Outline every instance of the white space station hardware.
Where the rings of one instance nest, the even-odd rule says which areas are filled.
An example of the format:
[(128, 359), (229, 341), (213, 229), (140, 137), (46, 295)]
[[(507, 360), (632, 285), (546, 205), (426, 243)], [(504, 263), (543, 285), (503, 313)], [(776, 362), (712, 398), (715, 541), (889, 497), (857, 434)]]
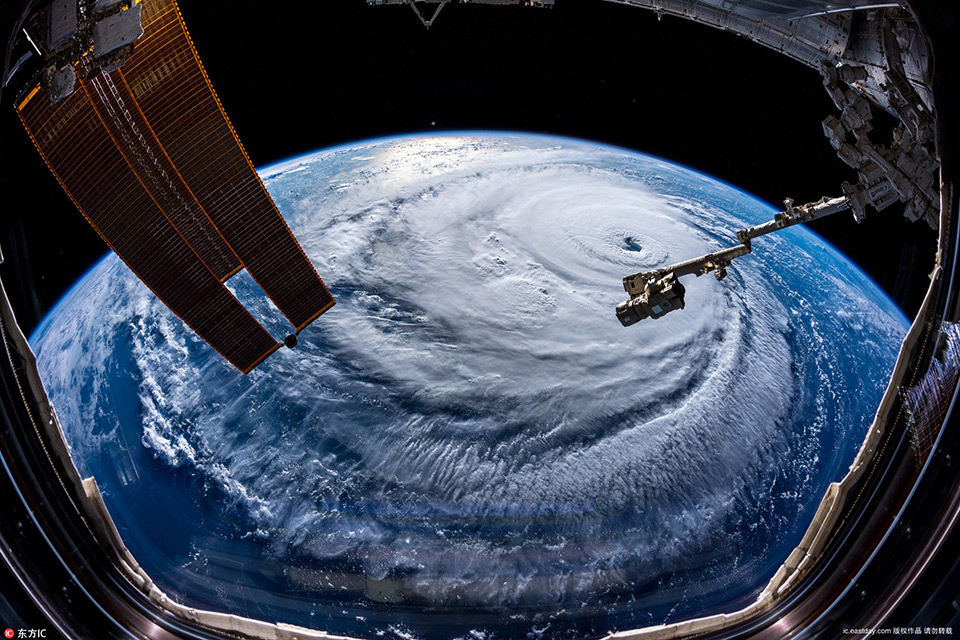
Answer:
[[(826, 91), (841, 114), (828, 116), (822, 123), (824, 133), (842, 161), (857, 171), (857, 183), (842, 182), (843, 196), (794, 207), (792, 200), (785, 200), (786, 208), (770, 222), (737, 232), (739, 245), (681, 263), (631, 275), (622, 281), (631, 298), (616, 307), (617, 317), (625, 327), (647, 318), (657, 318), (685, 306), (685, 291), (678, 278), (692, 273), (698, 276), (713, 271), (718, 280), (723, 279), (732, 260), (751, 252), (750, 239), (850, 208), (857, 223), (865, 217), (868, 206), (879, 212), (897, 203), (903, 204), (903, 214), (912, 221), (922, 220), (936, 230), (940, 221), (939, 158), (935, 136), (935, 119), (928, 79), (929, 57), (913, 23), (900, 8), (855, 2), (871, 13), (834, 12), (823, 0), (800, 0), (782, 8), (781, 17), (766, 15), (753, 0), (734, 1), (732, 10), (690, 14), (710, 3), (689, 3), (684, 0), (610, 0), (619, 3), (645, 6), (661, 13), (679, 15), (749, 35), (753, 39), (819, 70)], [(883, 110), (897, 121), (887, 141), (872, 140), (874, 109)], [(816, 47), (802, 34), (815, 32), (824, 36)]]
[(786, 228), (814, 220), (851, 208), (851, 202), (847, 196), (830, 199), (825, 197), (819, 201), (795, 207), (791, 199), (785, 199), (785, 210), (776, 214), (773, 220), (757, 226), (742, 229), (737, 232), (738, 245), (676, 264), (628, 276), (623, 279), (623, 287), (631, 297), (616, 307), (617, 317), (625, 327), (647, 318), (659, 318), (672, 311), (685, 308), (685, 289), (679, 281), (680, 277), (691, 274), (699, 276), (713, 271), (718, 281), (727, 275), (726, 269), (734, 259), (750, 253), (752, 239)]
[(88, 52), (92, 53), (93, 62), (89, 73), (108, 72), (119, 68), (125, 59), (133, 50), (134, 44), (143, 34), (141, 23), (141, 0), (54, 0), (43, 17), (46, 21), (44, 37), (40, 39), (40, 46), (43, 50), (45, 65), (43, 80), (49, 96), (54, 103), (70, 95), (76, 87), (76, 71), (78, 60)]
[[(372, 6), (387, 5), (408, 5), (424, 26), (429, 29), (445, 6), (457, 0), (366, 0), (368, 5)], [(553, 8), (555, 0), (459, 0), (463, 4), (481, 4), (502, 6), (522, 4), (528, 6)], [(435, 6), (429, 18), (424, 14), (418, 6), (420, 4), (433, 5)]]
[[(751, 252), (750, 238), (849, 208), (858, 222), (864, 218), (869, 207), (879, 212), (899, 203), (907, 219), (924, 222), (935, 230), (941, 225), (940, 158), (936, 135), (936, 113), (931, 82), (932, 59), (920, 27), (902, 3), (879, 3), (874, 0), (793, 0), (784, 3), (765, 0), (608, 0), (614, 3), (650, 9), (659, 16), (670, 15), (686, 18), (744, 36), (819, 71), (828, 94), (840, 113), (823, 119), (823, 132), (841, 160), (858, 172), (856, 183), (842, 182), (842, 197), (795, 207), (791, 203), (770, 223), (738, 232), (741, 244), (706, 256), (625, 278), (624, 286), (631, 298), (617, 307), (617, 316), (625, 326), (646, 318), (657, 318), (684, 307), (685, 290), (679, 280), (683, 275), (713, 272), (721, 280), (732, 260)], [(444, 6), (457, 0), (366, 0), (369, 5), (408, 5), (428, 29)], [(464, 3), (503, 5), (553, 6), (554, 0), (458, 0)], [(892, 132), (881, 126), (874, 133), (873, 118), (876, 110), (895, 118)], [(428, 4), (437, 7), (428, 20), (417, 7)]]

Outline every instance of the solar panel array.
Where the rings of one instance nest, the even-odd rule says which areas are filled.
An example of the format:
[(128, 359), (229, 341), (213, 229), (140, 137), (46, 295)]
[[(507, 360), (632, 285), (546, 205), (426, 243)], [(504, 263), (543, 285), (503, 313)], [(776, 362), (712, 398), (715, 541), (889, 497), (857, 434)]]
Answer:
[(335, 303), (287, 226), (254, 169), (219, 102), (193, 46), (174, 0), (143, 0), (141, 17), (144, 34), (122, 68), (88, 77), (87, 63), (82, 60), (77, 68), (80, 88), (55, 105), (38, 86), (18, 104), (18, 113), (45, 161), (71, 199), (114, 251), (192, 329), (242, 372), (248, 372), (280, 346), (222, 284), (244, 267), (298, 332)]

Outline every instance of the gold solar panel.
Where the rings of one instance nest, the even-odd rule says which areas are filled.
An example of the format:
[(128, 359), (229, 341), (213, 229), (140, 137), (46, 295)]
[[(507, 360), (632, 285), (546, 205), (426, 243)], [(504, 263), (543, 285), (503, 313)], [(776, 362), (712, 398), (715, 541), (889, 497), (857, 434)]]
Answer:
[(141, 17), (144, 33), (120, 69), (90, 74), (91, 61), (85, 58), (77, 64), (78, 85), (74, 93), (54, 104), (38, 85), (16, 106), (21, 120), (57, 180), (105, 241), (154, 293), (225, 358), (246, 374), (280, 346), (222, 284), (244, 266), (298, 332), (335, 303), (277, 210), (231, 126), (204, 71), (173, 0), (143, 0)]
[(240, 261), (213, 224), (163, 149), (139, 108), (120, 72), (98, 74), (82, 84), (89, 99), (111, 137), (130, 166), (134, 170), (153, 199), (163, 210), (174, 226), (200, 258), (222, 282), (242, 268)]
[(171, 0), (154, 0), (143, 3), (142, 19), (145, 34), (137, 43), (137, 48), (120, 70), (167, 153), (195, 194), (200, 204), (251, 275), (296, 329), (300, 330), (332, 305), (334, 301), (285, 223), (254, 169), (218, 100), (192, 44), (175, 2)]
[(90, 100), (85, 87), (54, 106), (41, 90), (20, 105), (18, 111), (38, 149), (65, 191), (106, 242), (144, 283), (189, 326), (242, 372), (249, 371), (279, 346), (200, 259), (165, 215), (126, 160)]

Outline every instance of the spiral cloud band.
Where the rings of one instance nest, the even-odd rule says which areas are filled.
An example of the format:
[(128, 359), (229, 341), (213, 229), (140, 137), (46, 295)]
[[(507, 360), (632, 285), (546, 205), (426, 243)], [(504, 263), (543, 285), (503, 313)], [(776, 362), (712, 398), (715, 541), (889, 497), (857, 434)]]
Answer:
[[(756, 243), (754, 254), (737, 261), (726, 280), (688, 278), (686, 310), (624, 329), (614, 315), (623, 276), (734, 244), (736, 229), (768, 219), (774, 210), (729, 187), (666, 162), (584, 142), (513, 135), (465, 134), (366, 143), (293, 160), (264, 171), (265, 182), (339, 304), (302, 334), (298, 348), (279, 352), (247, 377), (239, 375), (179, 324), (113, 257), (105, 261), (72, 291), (33, 337), (43, 373), (82, 471), (96, 474), (134, 554), (187, 599), (244, 609), (243, 589), (271, 591), (271, 614), (309, 626), (317, 620), (298, 616), (294, 592), (334, 593), (352, 575), (351, 588), (386, 602), (537, 614), (536, 623), (576, 618), (578, 607), (610, 612), (603, 625), (657, 622), (754, 594), (800, 537), (826, 485), (842, 473), (866, 430), (905, 329), (905, 318), (857, 269), (811, 233), (796, 229)], [(228, 284), (279, 338), (287, 330), (252, 281), (241, 274)], [(248, 568), (243, 575), (210, 557), (250, 558), (284, 568), (281, 575)], [(162, 518), (138, 503), (148, 494), (167, 507)], [(387, 626), (364, 612), (360, 629), (384, 630)]]

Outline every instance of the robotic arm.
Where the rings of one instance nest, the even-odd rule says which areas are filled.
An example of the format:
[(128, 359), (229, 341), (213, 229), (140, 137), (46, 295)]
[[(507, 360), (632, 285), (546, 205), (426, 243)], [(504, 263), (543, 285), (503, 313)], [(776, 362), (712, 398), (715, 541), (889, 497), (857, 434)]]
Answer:
[(684, 308), (685, 287), (678, 281), (681, 276), (692, 274), (699, 276), (713, 271), (718, 281), (727, 275), (726, 268), (736, 258), (750, 253), (752, 239), (778, 230), (824, 217), (851, 208), (849, 198), (845, 196), (831, 199), (826, 198), (794, 208), (792, 199), (785, 199), (785, 210), (776, 214), (773, 220), (757, 226), (739, 230), (736, 235), (741, 244), (723, 250), (669, 266), (628, 276), (623, 279), (623, 285), (630, 298), (616, 307), (617, 317), (625, 327), (647, 318), (659, 318), (671, 311)]

